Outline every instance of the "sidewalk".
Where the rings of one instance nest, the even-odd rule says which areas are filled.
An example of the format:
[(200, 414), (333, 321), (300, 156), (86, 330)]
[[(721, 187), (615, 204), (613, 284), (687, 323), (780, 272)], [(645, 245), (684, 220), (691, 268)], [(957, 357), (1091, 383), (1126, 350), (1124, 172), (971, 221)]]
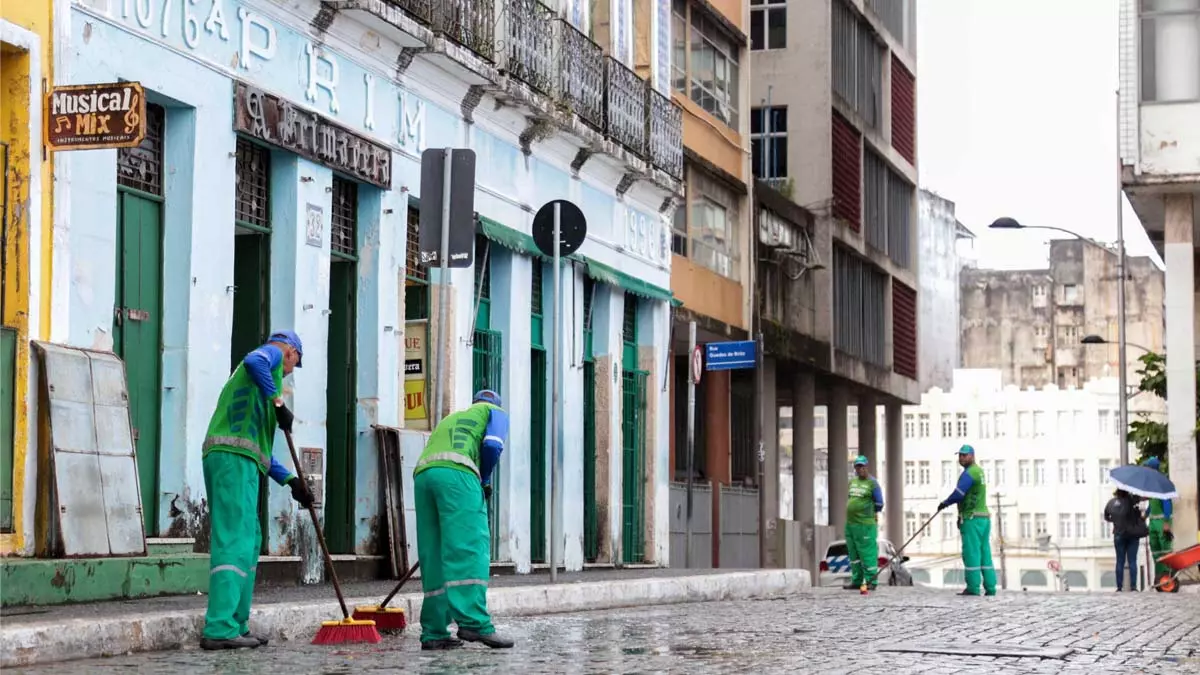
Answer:
[[(197, 595), (59, 606), (15, 608), (0, 614), (0, 668), (139, 652), (175, 649), (198, 642), (207, 598)], [(811, 586), (809, 571), (799, 570), (708, 570), (629, 569), (560, 574), (556, 585), (550, 585), (548, 574), (492, 576), (488, 605), (495, 617), (508, 617), (706, 601), (748, 599), (793, 594)], [(269, 588), (257, 593), (251, 626), (276, 640), (310, 639), (321, 622), (341, 617), (331, 585), (301, 587)], [(343, 587), (349, 605), (375, 605), (393, 588), (395, 581), (349, 584)], [(417, 623), (421, 604), (419, 579), (413, 579), (389, 605), (406, 609), (412, 623)]]

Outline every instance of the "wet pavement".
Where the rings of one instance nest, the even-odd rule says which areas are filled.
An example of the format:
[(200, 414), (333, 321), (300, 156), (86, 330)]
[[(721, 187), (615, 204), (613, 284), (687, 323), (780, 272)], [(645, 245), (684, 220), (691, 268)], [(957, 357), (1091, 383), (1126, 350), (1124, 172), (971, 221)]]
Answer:
[[(499, 630), (519, 640), (513, 650), (491, 651), (474, 644), (452, 652), (420, 652), (415, 629), (377, 645), (318, 647), (301, 641), (277, 642), (255, 651), (210, 653), (196, 649), (63, 663), (5, 672), (86, 674), (101, 673), (378, 673), (399, 671), (421, 673), (686, 673), (889, 673), (1200, 673), (1200, 605), (1191, 596), (1156, 594), (1047, 594), (1007, 593), (995, 598), (963, 598), (940, 590), (885, 588), (867, 597), (837, 589), (818, 589), (784, 599), (675, 605), (648, 609), (569, 614), (498, 621)], [(889, 647), (943, 649), (973, 642), (985, 656), (884, 651)], [(1060, 658), (1039, 658), (1031, 648), (1060, 648)]]

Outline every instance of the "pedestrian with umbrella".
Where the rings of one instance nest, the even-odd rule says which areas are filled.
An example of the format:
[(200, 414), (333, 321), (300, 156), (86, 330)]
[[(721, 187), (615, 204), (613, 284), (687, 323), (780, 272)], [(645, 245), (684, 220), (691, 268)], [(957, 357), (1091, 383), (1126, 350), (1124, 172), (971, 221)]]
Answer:
[(1116, 557), (1115, 569), (1117, 593), (1125, 590), (1123, 582), (1126, 565), (1129, 570), (1129, 591), (1137, 591), (1137, 553), (1141, 539), (1149, 534), (1145, 518), (1136, 505), (1138, 499), (1125, 490), (1118, 489), (1106, 506), (1103, 515), (1105, 520), (1112, 524)]
[(1130, 465), (1118, 467), (1110, 472), (1110, 479), (1117, 487), (1135, 495), (1148, 499), (1149, 531), (1149, 542), (1152, 555), (1155, 561), (1155, 579), (1162, 579), (1164, 575), (1170, 575), (1170, 568), (1159, 562), (1159, 558), (1169, 553), (1172, 549), (1173, 535), (1171, 531), (1172, 499), (1179, 497), (1175, 486), (1161, 470), (1161, 461), (1156, 457), (1151, 457), (1143, 462), (1142, 466)]

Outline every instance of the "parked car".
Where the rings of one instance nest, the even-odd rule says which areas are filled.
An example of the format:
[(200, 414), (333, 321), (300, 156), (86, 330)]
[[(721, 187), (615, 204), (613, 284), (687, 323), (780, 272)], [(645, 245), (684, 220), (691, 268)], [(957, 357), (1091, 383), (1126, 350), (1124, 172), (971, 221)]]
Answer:
[[(819, 564), (819, 586), (826, 587), (843, 586), (851, 580), (851, 569), (847, 546), (845, 540), (836, 540), (829, 544), (824, 558)], [(880, 571), (877, 581), (877, 585), (906, 586), (913, 586), (914, 582), (911, 572), (905, 567), (905, 563), (910, 560), (908, 556), (897, 557), (895, 548), (889, 540), (880, 538), (878, 542), (878, 558), (877, 563)]]

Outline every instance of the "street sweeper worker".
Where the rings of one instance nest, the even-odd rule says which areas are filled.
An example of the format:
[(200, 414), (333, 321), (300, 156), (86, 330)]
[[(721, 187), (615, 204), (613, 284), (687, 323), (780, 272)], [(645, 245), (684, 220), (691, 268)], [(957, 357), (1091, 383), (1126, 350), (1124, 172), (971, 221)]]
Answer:
[(877, 480), (868, 474), (868, 459), (860, 454), (854, 462), (855, 477), (849, 482), (845, 539), (851, 564), (851, 580), (845, 589), (858, 589), (865, 585), (871, 590), (875, 590), (878, 573), (878, 515), (884, 507), (883, 493)]
[[(492, 648), (510, 648), (513, 642), (496, 634), (487, 609), (486, 597), (490, 568), (490, 542), (488, 502), (491, 492), (491, 476), (507, 443), (509, 420), (497, 392), (484, 389), (474, 395), (472, 405), (443, 419), (434, 430), (414, 469), (414, 480), (418, 554), (424, 595), (420, 617), (422, 649), (435, 650), (459, 647), (463, 641), (478, 642)], [(448, 627), (452, 620), (457, 626), (457, 640), (450, 635)]]
[[(1173, 536), (1171, 527), (1173, 511), (1172, 500), (1150, 498), (1148, 502), (1149, 534), (1149, 544), (1155, 567), (1155, 581), (1160, 580), (1164, 574), (1171, 574), (1170, 568), (1158, 561), (1159, 557), (1171, 552), (1173, 548)], [(1143, 462), (1144, 466), (1161, 472), (1161, 461), (1156, 457), (1151, 457)]]
[(959, 463), (964, 469), (953, 493), (938, 505), (939, 512), (954, 504), (958, 504), (958, 526), (962, 540), (962, 554), (966, 583), (966, 588), (961, 595), (980, 595), (981, 578), (984, 593), (991, 596), (996, 594), (996, 576), (990, 548), (990, 515), (987, 504), (987, 497), (984, 473), (975, 461), (975, 452), (972, 446), (963, 444), (958, 451)]
[(299, 336), (291, 330), (273, 333), (264, 345), (247, 354), (228, 379), (221, 392), (204, 440), (202, 465), (210, 515), (210, 571), (208, 603), (201, 643), (203, 649), (252, 648), (267, 644), (267, 639), (250, 633), (248, 623), (260, 547), (259, 494), (260, 474), (266, 474), (278, 484), (290, 487), (293, 499), (305, 507), (313, 502), (308, 486), (271, 456), (277, 427), (290, 433), (294, 417), (281, 398), (283, 378), (301, 365), (303, 348)]

